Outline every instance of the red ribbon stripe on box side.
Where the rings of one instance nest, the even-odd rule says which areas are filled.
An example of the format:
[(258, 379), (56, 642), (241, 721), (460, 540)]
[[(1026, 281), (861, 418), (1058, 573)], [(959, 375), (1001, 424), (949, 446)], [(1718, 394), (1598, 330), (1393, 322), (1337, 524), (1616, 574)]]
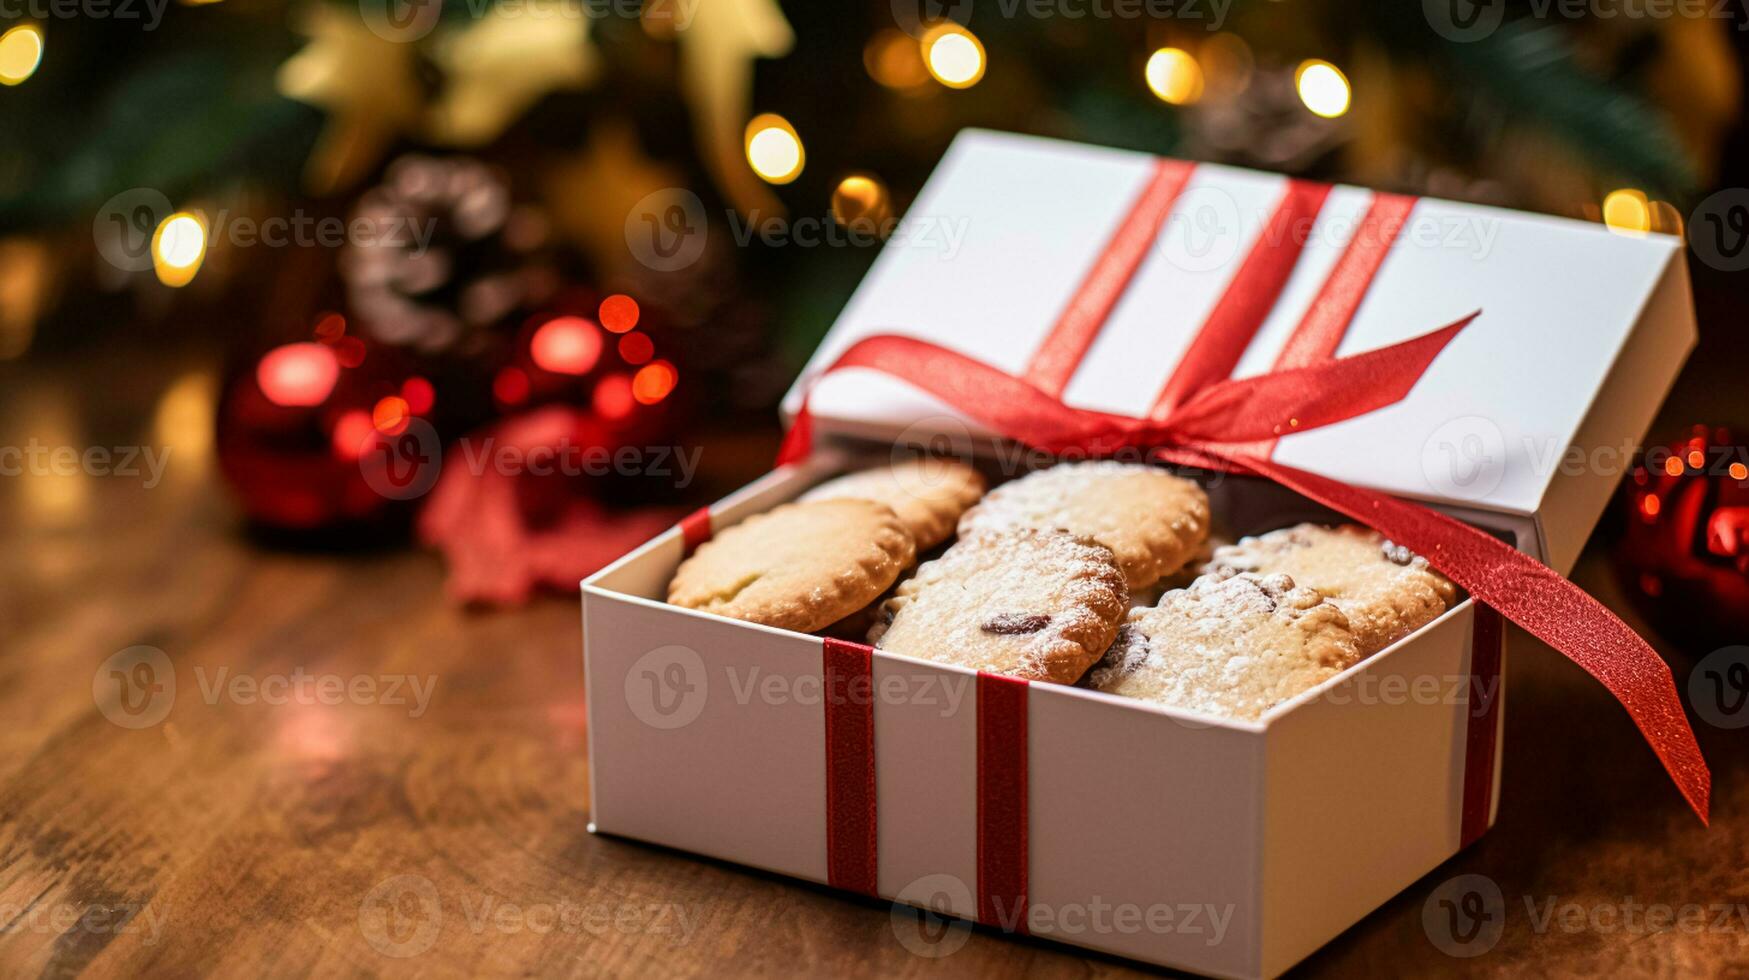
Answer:
[[(1683, 713), (1669, 669), (1648, 645), (1600, 603), (1534, 559), (1459, 521), (1377, 491), (1361, 489), (1269, 461), (1266, 448), (1282, 435), (1352, 418), (1402, 400), (1436, 357), (1478, 314), (1422, 336), (1361, 354), (1319, 360), (1310, 355), (1330, 350), (1336, 322), (1345, 327), (1383, 260), (1385, 249), (1352, 251), (1353, 260), (1339, 263), (1309, 315), (1316, 318), (1303, 348), (1293, 347), (1295, 365), (1239, 380), (1225, 377), (1256, 328), (1255, 316), (1210, 316), (1201, 331), (1223, 335), (1194, 341), (1174, 373), (1164, 390), (1156, 417), (1137, 419), (1067, 406), (1052, 392), (939, 345), (909, 337), (886, 335), (866, 337), (846, 349), (826, 372), (858, 367), (882, 371), (929, 393), (995, 432), (1046, 452), (1104, 455), (1138, 447), (1165, 461), (1261, 476), (1297, 491), (1423, 555), (1457, 584), (1586, 669), (1621, 702), (1697, 815), (1707, 820), (1711, 777)], [(791, 463), (812, 451), (806, 397), (778, 461)], [(1291, 187), (1276, 211), (1303, 211), (1312, 199)], [(1282, 272), (1254, 249), (1247, 259), (1269, 267), (1268, 282)], [(1405, 201), (1373, 205), (1386, 218)]]
[(1497, 739), (1504, 631), (1503, 622), (1498, 613), (1486, 605), (1476, 604), (1472, 630), (1471, 669), (1466, 739), (1466, 760), (1461, 815), (1461, 847), (1467, 847), (1487, 831), (1492, 801)]
[(824, 726), (826, 751), (826, 771), (828, 882), (832, 886), (871, 896), (877, 896), (877, 805), (873, 716), (872, 648), (866, 645), (825, 637), (823, 647)]
[(979, 672), (976, 687), (977, 767), (977, 897), (979, 921), (1005, 931), (1027, 933), (1029, 839), (1028, 834), (1028, 682), (1024, 679)]

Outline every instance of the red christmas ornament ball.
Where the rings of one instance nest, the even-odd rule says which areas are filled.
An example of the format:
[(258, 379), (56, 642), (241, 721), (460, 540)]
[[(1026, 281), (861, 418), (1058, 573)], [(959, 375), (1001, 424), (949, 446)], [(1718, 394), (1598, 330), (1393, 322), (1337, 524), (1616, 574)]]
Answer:
[(341, 528), (378, 529), (405, 519), (406, 504), (436, 475), (422, 471), (436, 450), (436, 437), (428, 419), (436, 406), (437, 393), (429, 381), (409, 370), (392, 351), (344, 334), (344, 322), (331, 315), (318, 324), (316, 340), (287, 343), (240, 360), (226, 379), (216, 418), (216, 453), (219, 465), (245, 514), (260, 527), (300, 533)]
[(1638, 607), (1668, 636), (1702, 645), (1738, 642), (1749, 633), (1749, 448), (1729, 429), (1696, 425), (1685, 440), (1649, 450), (1624, 487), (1622, 507), (1625, 532), (1614, 557), (1621, 580)]

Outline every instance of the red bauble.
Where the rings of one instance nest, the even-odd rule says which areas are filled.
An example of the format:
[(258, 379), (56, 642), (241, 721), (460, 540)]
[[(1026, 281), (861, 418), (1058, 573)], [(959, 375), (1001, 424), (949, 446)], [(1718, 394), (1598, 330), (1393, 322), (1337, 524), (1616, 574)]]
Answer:
[(226, 379), (216, 418), (216, 456), (245, 514), (259, 526), (280, 531), (377, 530), (405, 521), (407, 506), (436, 475), (419, 473), (420, 459), (437, 445), (428, 419), (437, 396), (429, 381), (415, 374), (391, 351), (344, 334), (344, 322), (331, 315), (317, 328), (317, 340), (284, 344), (241, 359)]
[(1749, 449), (1727, 429), (1696, 426), (1687, 440), (1650, 450), (1625, 487), (1621, 505), (1627, 530), (1614, 557), (1624, 586), (1659, 630), (1674, 638), (1703, 646), (1740, 641), (1749, 631)]

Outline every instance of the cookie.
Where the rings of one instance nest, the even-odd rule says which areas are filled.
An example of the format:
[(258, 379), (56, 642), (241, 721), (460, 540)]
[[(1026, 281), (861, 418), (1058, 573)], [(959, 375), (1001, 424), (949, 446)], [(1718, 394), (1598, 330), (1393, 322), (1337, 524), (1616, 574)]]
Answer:
[(1122, 572), (1109, 549), (1060, 531), (1032, 528), (973, 532), (958, 539), (939, 559), (925, 563), (884, 605), (867, 638), (871, 644), (901, 654), (1029, 679), (1071, 683), (1078, 679), (1112, 642), (1129, 602)]
[(970, 467), (955, 461), (925, 458), (891, 465), (869, 468), (830, 480), (808, 491), (799, 499), (806, 501), (823, 499), (854, 498), (871, 500), (890, 506), (914, 536), (919, 551), (924, 551), (944, 541), (952, 532), (961, 515), (984, 494), (987, 484), (982, 475)]
[(888, 506), (864, 500), (842, 499), (786, 504), (751, 517), (717, 534), (679, 567), (668, 589), (669, 603), (747, 621), (803, 632), (817, 631), (853, 613), (881, 595), (915, 559), (915, 543), (909, 531)]
[(1054, 528), (1097, 541), (1113, 552), (1132, 590), (1143, 591), (1190, 562), (1208, 534), (1209, 507), (1206, 495), (1198, 485), (1153, 466), (1109, 461), (1064, 464), (1034, 472), (993, 490), (961, 518), (958, 531), (962, 536), (981, 530), (1021, 527)]
[(1243, 572), (1288, 574), (1298, 585), (1316, 590), (1344, 611), (1365, 655), (1375, 653), (1442, 614), (1455, 599), (1456, 588), (1421, 557), (1366, 528), (1350, 524), (1334, 528), (1313, 524), (1304, 524), (1242, 539), (1236, 544), (1217, 549), (1204, 569), (1212, 575), (1228, 576)]
[(1169, 591), (1155, 608), (1132, 611), (1112, 646), (1090, 673), (1087, 685), (1096, 690), (1138, 698), (1201, 713), (1255, 721), (1272, 707), (1326, 680), (1362, 659), (1362, 652), (1343, 612), (1310, 588), (1298, 587), (1287, 575), (1239, 574), (1225, 578), (1204, 576), (1187, 589)]

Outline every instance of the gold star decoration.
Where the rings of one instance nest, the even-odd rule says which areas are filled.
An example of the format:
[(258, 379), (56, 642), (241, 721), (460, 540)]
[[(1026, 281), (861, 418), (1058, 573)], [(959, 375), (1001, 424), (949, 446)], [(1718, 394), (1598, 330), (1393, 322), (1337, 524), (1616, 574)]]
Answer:
[(782, 210), (776, 199), (746, 164), (743, 149), (743, 129), (750, 115), (754, 59), (785, 56), (794, 44), (794, 33), (773, 0), (710, 0), (694, 4), (691, 20), (674, 34), (680, 51), (680, 86), (694, 116), (695, 125), (706, 161), (723, 193), (744, 213)]
[(305, 181), (310, 191), (321, 196), (352, 185), (380, 160), (383, 153), (397, 137), (417, 126), (423, 105), (416, 72), (413, 44), (389, 39), (367, 27), (357, 8), (319, 2), (306, 9), (300, 29), (311, 41), (280, 66), (276, 81), (281, 95), (326, 110), (328, 119), (306, 164)]
[(589, 17), (580, 5), (556, 0), (533, 0), (510, 7), (496, 6), (478, 20), (439, 39), (432, 54), (445, 73), (443, 93), (429, 115), (428, 128), (433, 140), (451, 145), (475, 147), (488, 143), (550, 90), (581, 88), (594, 75), (596, 60), (589, 36)]

